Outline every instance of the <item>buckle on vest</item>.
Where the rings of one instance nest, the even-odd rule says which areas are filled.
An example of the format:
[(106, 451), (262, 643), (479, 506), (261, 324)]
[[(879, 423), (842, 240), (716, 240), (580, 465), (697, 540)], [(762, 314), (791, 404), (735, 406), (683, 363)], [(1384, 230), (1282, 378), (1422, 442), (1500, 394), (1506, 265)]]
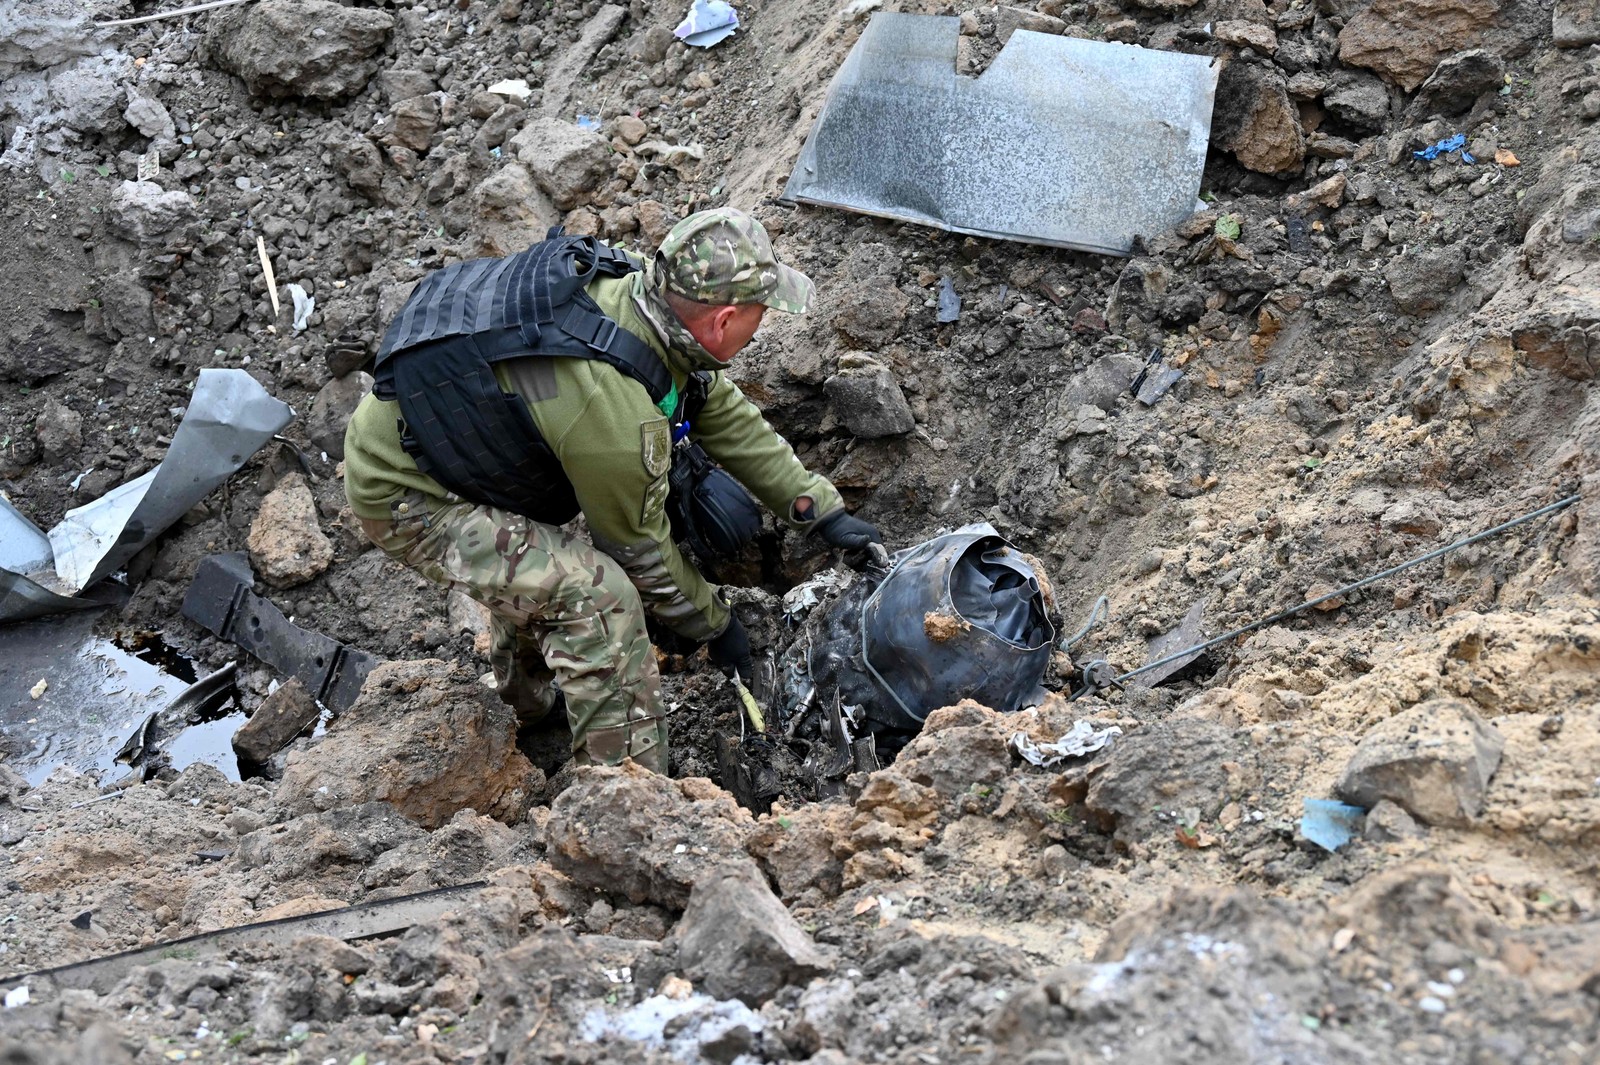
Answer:
[(611, 345), (619, 327), (615, 321), (607, 317), (599, 317), (599, 325), (593, 338), (583, 340), (586, 344), (597, 351), (609, 353)]

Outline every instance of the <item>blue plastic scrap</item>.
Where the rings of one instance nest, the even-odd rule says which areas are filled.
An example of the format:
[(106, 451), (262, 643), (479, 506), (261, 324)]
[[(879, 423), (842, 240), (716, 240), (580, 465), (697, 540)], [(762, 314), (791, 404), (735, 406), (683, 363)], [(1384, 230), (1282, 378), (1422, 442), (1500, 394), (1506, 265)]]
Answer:
[(1465, 151), (1466, 139), (1465, 135), (1458, 133), (1442, 140), (1426, 148), (1412, 153), (1414, 158), (1421, 161), (1430, 161), (1442, 154), (1461, 150), (1461, 161), (1468, 164), (1473, 164), (1477, 161), (1469, 152)]
[(1328, 852), (1336, 852), (1353, 838), (1362, 829), (1366, 812), (1363, 808), (1332, 800), (1305, 798), (1303, 802), (1304, 812), (1300, 826), (1301, 836)]
[(674, 31), (674, 35), (690, 46), (707, 48), (719, 43), (735, 32), (739, 24), (738, 15), (735, 9), (723, 0), (693, 0), (689, 11), (683, 21)]

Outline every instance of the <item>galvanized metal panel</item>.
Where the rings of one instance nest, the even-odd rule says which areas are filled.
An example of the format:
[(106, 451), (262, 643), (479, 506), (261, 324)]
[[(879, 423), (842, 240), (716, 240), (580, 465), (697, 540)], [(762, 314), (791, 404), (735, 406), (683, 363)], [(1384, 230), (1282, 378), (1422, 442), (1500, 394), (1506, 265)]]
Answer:
[(294, 417), (291, 407), (273, 397), (243, 369), (201, 369), (188, 408), (161, 463), (149, 472), (116, 488), (89, 504), (70, 510), (49, 533), (57, 575), (65, 586), (76, 592), (111, 574), (241, 467)]
[(784, 193), (784, 198), (918, 223), (950, 231), (1124, 255), (1139, 236), (1153, 237), (1188, 217), (1196, 206), (1207, 148), (1217, 72), (1209, 58), (1017, 30), (984, 74), (972, 79), (955, 73), (960, 20), (952, 17), (877, 13), (836, 75)]

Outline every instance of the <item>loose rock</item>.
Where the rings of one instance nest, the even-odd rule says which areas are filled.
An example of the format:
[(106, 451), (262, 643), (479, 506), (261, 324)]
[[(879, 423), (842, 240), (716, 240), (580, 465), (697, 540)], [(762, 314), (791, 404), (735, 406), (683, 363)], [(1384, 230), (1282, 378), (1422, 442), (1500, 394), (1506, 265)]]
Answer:
[(315, 500), (303, 477), (296, 472), (283, 479), (263, 501), (249, 532), (248, 546), (253, 566), (264, 582), (275, 588), (288, 588), (304, 583), (326, 570), (333, 558), (333, 547), (318, 523)]
[(46, 404), (35, 422), (35, 435), (40, 448), (41, 457), (46, 463), (59, 464), (76, 455), (83, 442), (82, 427), (83, 419), (81, 415), (60, 403), (50, 399)]
[(1382, 129), (1388, 120), (1390, 109), (1389, 91), (1378, 78), (1353, 72), (1345, 72), (1336, 79), (1333, 87), (1324, 94), (1323, 103), (1330, 115), (1363, 133), (1373, 132)]
[(1250, 47), (1265, 55), (1272, 55), (1277, 51), (1278, 41), (1276, 33), (1268, 26), (1245, 20), (1225, 20), (1217, 23), (1213, 32), (1215, 37), (1219, 40), (1237, 47)]
[(1449, 57), (1442, 61), (1418, 92), (1418, 102), (1429, 110), (1448, 115), (1468, 110), (1480, 95), (1498, 90), (1504, 85), (1505, 65), (1500, 56), (1484, 49), (1473, 49)]
[(438, 100), (430, 95), (404, 100), (395, 106), (393, 114), (393, 126), (390, 136), (390, 141), (420, 153), (425, 153), (430, 147), (433, 135), (440, 123), (440, 109)]
[(1385, 269), (1384, 275), (1396, 304), (1406, 313), (1425, 314), (1437, 310), (1465, 275), (1465, 253), (1458, 245), (1444, 248), (1426, 247), (1413, 249), (1395, 260)]
[(1102, 771), (1093, 777), (1084, 803), (1091, 816), (1126, 842), (1155, 832), (1164, 814), (1190, 807), (1197, 808), (1202, 821), (1214, 818), (1232, 791), (1242, 789), (1253, 760), (1246, 743), (1223, 725), (1184, 717), (1150, 725), (1116, 741)]
[(151, 246), (161, 242), (170, 234), (191, 222), (198, 216), (195, 201), (187, 192), (180, 190), (167, 191), (154, 182), (123, 181), (112, 195), (108, 223), (113, 234), (143, 246)]
[(1457, 699), (1437, 698), (1416, 705), (1379, 724), (1364, 737), (1336, 786), (1336, 793), (1346, 801), (1369, 808), (1387, 798), (1423, 822), (1436, 825), (1465, 825), (1482, 813), (1487, 786), (1500, 761), (1505, 740), (1493, 726), (1485, 722), (1469, 704)]
[(861, 438), (876, 438), (907, 433), (915, 427), (915, 420), (899, 385), (887, 367), (868, 356), (857, 354), (847, 354), (840, 357), (840, 372), (826, 380), (824, 388), (835, 417), (854, 435)]
[(701, 983), (707, 992), (720, 999), (737, 998), (756, 1008), (785, 986), (801, 983), (830, 969), (829, 962), (752, 866), (737, 866), (727, 870), (719, 870), (696, 881), (684, 913), (675, 931), (681, 966), (689, 977)]
[(259, 765), (263, 764), (316, 722), (320, 716), (320, 709), (311, 694), (299, 679), (291, 678), (268, 696), (233, 737), (232, 746), (241, 760)]
[(1278, 173), (1300, 166), (1305, 154), (1305, 138), (1300, 125), (1298, 110), (1289, 98), (1284, 77), (1277, 67), (1235, 60), (1223, 71), (1217, 89), (1213, 126), (1213, 143), (1233, 153), (1244, 167), (1262, 173)]
[(346, 427), (356, 407), (373, 386), (373, 378), (364, 372), (358, 372), (328, 382), (318, 391), (306, 422), (306, 434), (313, 444), (335, 460), (344, 458), (344, 439)]
[(211, 14), (204, 46), (218, 67), (241, 78), (253, 94), (274, 97), (296, 96), (331, 99), (347, 96), (363, 88), (376, 70), (375, 53), (382, 47), (395, 20), (390, 14), (368, 8), (343, 6), (328, 0), (265, 0), (243, 8)]
[(124, 119), (143, 136), (157, 139), (161, 138), (172, 139), (176, 132), (174, 123), (166, 108), (155, 97), (130, 89), (128, 106), (124, 112)]
[(1313, 205), (1336, 209), (1342, 203), (1347, 185), (1347, 179), (1344, 173), (1337, 173), (1300, 193), (1292, 194), (1286, 198), (1286, 204), (1292, 209), (1302, 209)]
[(581, 768), (575, 781), (552, 804), (547, 837), (553, 863), (580, 885), (623, 895), (635, 903), (647, 901), (680, 910), (688, 903), (691, 885), (711, 869), (738, 862), (753, 826), (749, 815), (731, 796), (702, 779), (672, 780), (628, 762), (619, 768)]
[(1347, 64), (1370, 69), (1391, 80), (1408, 92), (1417, 89), (1445, 56), (1475, 44), (1497, 15), (1500, 5), (1498, 0), (1374, 0), (1371, 6), (1352, 17), (1339, 35), (1339, 58)]
[(382, 801), (423, 827), (435, 829), (466, 808), (511, 823), (521, 817), (543, 778), (516, 746), (514, 712), (471, 674), (454, 664), (427, 660), (383, 663), (371, 671), (356, 702), (332, 722), (322, 741), (307, 750), (291, 752), (277, 795), (278, 803), (295, 812)]
[(1589, 0), (1556, 0), (1552, 16), (1552, 38), (1557, 47), (1570, 48), (1586, 47), (1600, 42), (1600, 10)]
[(570, 210), (584, 200), (610, 173), (610, 153), (606, 140), (598, 134), (581, 129), (569, 122), (549, 117), (539, 116), (532, 119), (511, 141), (511, 147), (518, 160), (524, 164), (536, 185), (562, 210)]

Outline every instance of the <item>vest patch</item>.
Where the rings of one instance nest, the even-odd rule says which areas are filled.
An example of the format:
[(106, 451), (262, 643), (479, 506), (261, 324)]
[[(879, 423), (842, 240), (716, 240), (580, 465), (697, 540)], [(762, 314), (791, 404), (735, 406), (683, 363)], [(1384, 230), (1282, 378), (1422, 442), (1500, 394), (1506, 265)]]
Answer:
[(662, 478), (671, 467), (671, 453), (672, 447), (670, 421), (666, 418), (644, 420), (640, 425), (641, 439), (641, 455), (644, 469), (651, 478)]
[(662, 516), (670, 490), (670, 477), (663, 476), (652, 481), (645, 493), (641, 513), (641, 527), (648, 528)]

